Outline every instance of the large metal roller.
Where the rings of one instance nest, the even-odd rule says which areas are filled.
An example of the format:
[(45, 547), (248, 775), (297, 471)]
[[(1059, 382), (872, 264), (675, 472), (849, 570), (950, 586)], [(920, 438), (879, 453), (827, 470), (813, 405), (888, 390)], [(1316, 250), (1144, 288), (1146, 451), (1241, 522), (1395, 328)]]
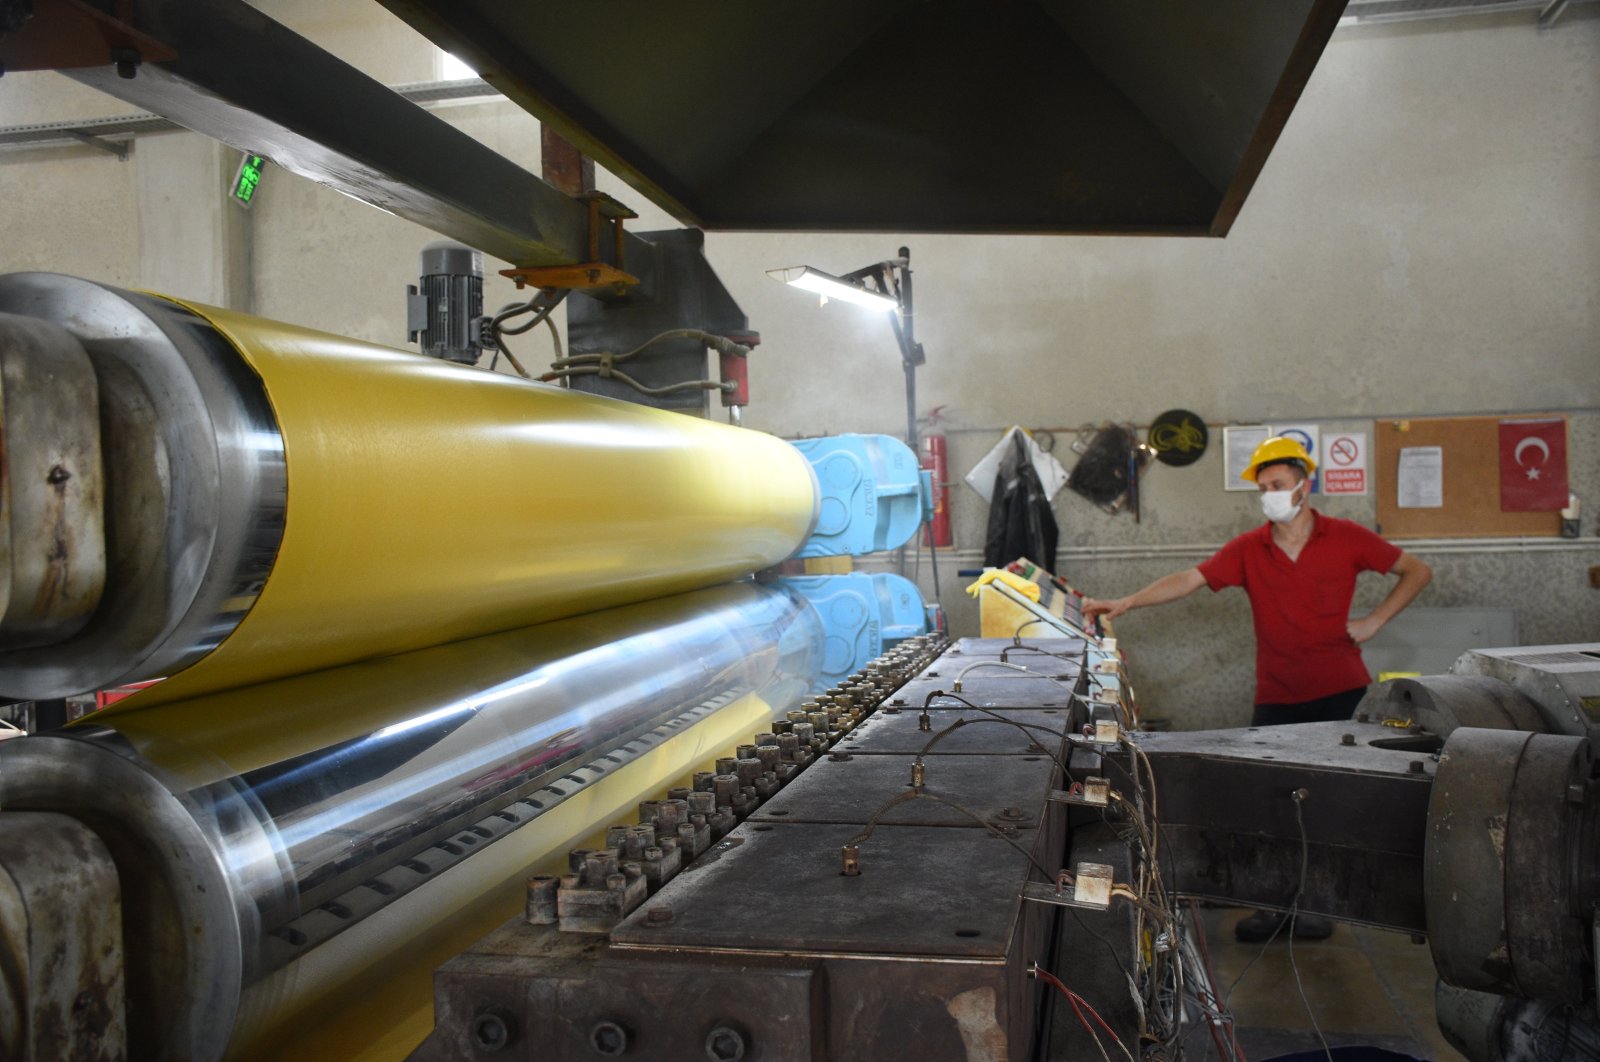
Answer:
[(127, 937), (130, 1049), (136, 1057), (209, 1058), (278, 1038), (310, 1012), (324, 1013), (363, 978), (401, 968), (414, 970), (426, 997), (430, 950), (458, 951), (486, 929), (480, 911), (492, 926), (515, 911), (527, 868), (567, 849), (798, 702), (812, 689), (822, 661), (822, 632), (815, 611), (788, 590), (746, 582), (203, 697), (101, 716), (67, 736), (29, 738), (0, 745), (0, 803), (8, 812), (42, 808), (78, 817), (100, 835), (118, 867)]
[(0, 600), (0, 695), (21, 699), (59, 696), (182, 671), (153, 695), (174, 699), (457, 640), (716, 584), (774, 563), (798, 549), (815, 519), (817, 482), (797, 450), (771, 436), (429, 359), (411, 353), (58, 275), (33, 273), (0, 277), (0, 367), (6, 367), (3, 432), (40, 420), (46, 408), (76, 410), (55, 439), (27, 429), (28, 464), (9, 458), (10, 518), (0, 497), (8, 607)]

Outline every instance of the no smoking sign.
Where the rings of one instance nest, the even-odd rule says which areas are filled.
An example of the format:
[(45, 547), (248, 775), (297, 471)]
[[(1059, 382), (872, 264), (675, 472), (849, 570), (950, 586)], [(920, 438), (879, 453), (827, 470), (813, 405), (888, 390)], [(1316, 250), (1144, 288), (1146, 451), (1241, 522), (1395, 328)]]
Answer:
[(1367, 434), (1363, 432), (1349, 432), (1331, 435), (1324, 440), (1325, 463), (1322, 469), (1322, 490), (1324, 494), (1364, 495), (1368, 492), (1367, 471)]

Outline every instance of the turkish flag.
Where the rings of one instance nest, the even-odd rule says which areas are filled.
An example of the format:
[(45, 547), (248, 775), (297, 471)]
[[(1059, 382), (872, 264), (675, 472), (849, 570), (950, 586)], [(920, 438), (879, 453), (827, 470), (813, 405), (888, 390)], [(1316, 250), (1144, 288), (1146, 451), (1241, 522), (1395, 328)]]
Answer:
[(1564, 418), (1531, 420), (1504, 420), (1499, 423), (1500, 494), (1501, 510), (1507, 512), (1560, 510), (1568, 504), (1566, 422)]

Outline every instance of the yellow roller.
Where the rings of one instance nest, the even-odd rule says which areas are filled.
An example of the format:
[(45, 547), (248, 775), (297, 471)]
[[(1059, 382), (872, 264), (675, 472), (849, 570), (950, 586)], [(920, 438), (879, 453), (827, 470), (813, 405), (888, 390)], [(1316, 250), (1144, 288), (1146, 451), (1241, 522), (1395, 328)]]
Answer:
[[(0, 630), (0, 695), (28, 699), (94, 690), (143, 678), (183, 674), (147, 700), (184, 697), (714, 585), (773, 564), (796, 552), (814, 524), (817, 482), (803, 454), (777, 438), (684, 415), (531, 382), (230, 311), (49, 274), (0, 276), (0, 313), (24, 313), (56, 325), (84, 348), (99, 379), (109, 564), (96, 614), (12, 641)], [(66, 482), (94, 485), (87, 468)], [(25, 403), (45, 395), (7, 395)]]
[(254, 606), (220, 648), (151, 694), (164, 701), (703, 587), (775, 563), (797, 550), (813, 523), (816, 487), (809, 465), (791, 445), (767, 435), (669, 412), (465, 368), (416, 355), (206, 306), (182, 303), (225, 334), (263, 381), (282, 435), (287, 468), (287, 515), (276, 562)]

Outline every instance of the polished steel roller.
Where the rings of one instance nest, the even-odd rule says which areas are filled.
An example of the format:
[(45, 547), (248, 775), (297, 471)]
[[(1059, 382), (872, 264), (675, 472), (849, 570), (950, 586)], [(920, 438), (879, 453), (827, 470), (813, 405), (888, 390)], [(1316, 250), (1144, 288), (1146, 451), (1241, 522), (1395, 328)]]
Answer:
[(744, 582), (232, 691), (96, 717), (67, 735), (0, 743), (0, 805), (9, 811), (48, 808), (91, 822), (111, 850), (124, 886), (131, 1013), (142, 1023), (135, 1040), (165, 1057), (218, 1057), (331, 1004), (350, 984), (390, 962), (406, 963), (425, 981), (431, 965), (414, 962), (432, 927), (482, 908), (504, 919), (515, 909), (526, 868), (574, 845), (737, 738), (745, 738), (806, 697), (822, 666), (822, 630), (815, 611), (789, 590)]

